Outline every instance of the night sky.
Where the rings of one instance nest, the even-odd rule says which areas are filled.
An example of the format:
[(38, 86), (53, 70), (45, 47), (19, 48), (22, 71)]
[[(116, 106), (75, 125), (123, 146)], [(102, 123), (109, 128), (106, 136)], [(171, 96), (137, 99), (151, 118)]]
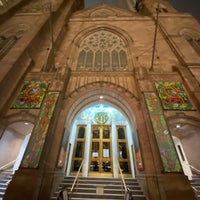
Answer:
[(194, 17), (200, 21), (200, 0), (168, 0), (174, 8), (180, 12), (186, 12), (192, 14), (193, 16)]
[[(185, 13), (191, 13), (193, 16), (194, 17), (200, 21), (200, 0), (168, 0), (169, 2), (177, 11)], [(86, 7), (94, 6), (102, 3), (104, 1), (102, 0), (85, 0), (85, 3)], [(120, 0), (104, 0), (105, 3), (110, 4), (114, 4), (118, 5), (122, 4), (120, 2), (124, 2)], [(122, 5), (120, 6), (123, 7)]]

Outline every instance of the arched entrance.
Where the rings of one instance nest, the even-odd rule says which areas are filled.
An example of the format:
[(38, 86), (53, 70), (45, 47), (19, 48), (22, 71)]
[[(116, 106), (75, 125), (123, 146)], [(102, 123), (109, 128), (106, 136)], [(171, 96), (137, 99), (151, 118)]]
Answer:
[(14, 171), (18, 169), (24, 153), (28, 143), (33, 127), (33, 123), (26, 121), (18, 121), (8, 125), (3, 134), (0, 141), (0, 164), (1, 170), (5, 170), (8, 169), (14, 172)]
[(182, 165), (183, 170), (185, 175), (188, 176), (188, 179), (192, 179), (192, 173), (195, 172), (200, 169), (199, 159), (200, 155), (199, 151), (196, 150), (200, 148), (200, 145), (198, 141), (200, 140), (200, 129), (199, 122), (200, 121), (195, 118), (186, 116), (187, 115), (177, 115), (168, 119), (169, 127), (171, 131), (173, 138), (174, 143), (180, 160)]
[(69, 162), (67, 172), (69, 174), (76, 174), (81, 164), (82, 160), (84, 160), (84, 164), (82, 172), (82, 176), (105, 176), (118, 177), (118, 164), (123, 172), (123, 174), (130, 177), (135, 176), (133, 157), (134, 157), (132, 147), (133, 149), (133, 140), (129, 123), (128, 121), (120, 111), (116, 109), (112, 106), (105, 104), (95, 104), (90, 106), (78, 114), (74, 122), (72, 131), (69, 140), (71, 147)]

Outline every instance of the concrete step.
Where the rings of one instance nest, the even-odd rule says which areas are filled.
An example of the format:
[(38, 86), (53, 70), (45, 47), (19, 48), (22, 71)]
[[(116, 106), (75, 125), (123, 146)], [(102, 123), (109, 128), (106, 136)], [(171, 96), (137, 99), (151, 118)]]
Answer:
[[(119, 178), (107, 178), (91, 177), (79, 177), (80, 182), (81, 181), (83, 181), (94, 182), (92, 181), (99, 182), (121, 182), (121, 179)], [(125, 179), (126, 184), (127, 183), (131, 183), (136, 182), (137, 184), (137, 180), (133, 178), (129, 178)], [(64, 180), (69, 180), (73, 181), (75, 177), (69, 176), (67, 176), (62, 180), (66, 181)]]
[[(96, 189), (97, 186), (104, 186), (102, 185), (97, 185), (93, 184), (93, 185), (86, 183), (87, 184), (81, 183), (79, 183), (77, 187), (76, 185), (75, 190), (78, 186), (78, 188), (88, 188), (88, 187), (92, 189), (92, 188), (95, 189)], [(113, 188), (120, 190), (124, 187), (121, 185), (106, 185), (106, 189), (109, 189), (113, 190)], [(65, 184), (61, 183), (58, 188), (59, 190), (66, 189), (70, 189), (72, 185), (73, 184)], [(138, 185), (127, 185), (127, 187), (128, 187), (130, 191), (135, 190), (141, 190), (141, 187)]]
[(11, 179), (12, 178), (8, 178), (4, 179), (2, 179), (1, 178), (0, 183), (6, 183), (10, 181)]
[[(71, 196), (70, 200), (94, 200), (93, 196), (92, 198), (87, 198), (89, 197), (85, 198), (80, 197), (82, 198), (72, 197)], [(108, 197), (110, 198), (95, 198), (95, 200), (116, 200), (116, 198), (112, 198)], [(124, 198), (121, 198), (121, 200), (124, 200)]]
[[(77, 197), (73, 197), (69, 200), (94, 200), (93, 196), (92, 198), (81, 198), (83, 197), (79, 198)], [(117, 200), (115, 198), (111, 198), (109, 197), (110, 198), (105, 199), (107, 198), (95, 198), (95, 200)], [(51, 200), (57, 200), (57, 197), (52, 197)], [(1, 200), (1, 199), (0, 198), (0, 200)]]
[(7, 187), (8, 183), (9, 185), (9, 181), (5, 182), (0, 183), (0, 187), (2, 188), (5, 187), (3, 188)]
[(4, 194), (4, 192), (0, 192), (0, 198), (3, 198)]
[(7, 187), (0, 187), (0, 192), (3, 192), (1, 193), (5, 192), (6, 188)]
[(77, 192), (75, 193), (70, 194), (69, 192), (69, 197), (72, 198), (80, 198), (84, 199), (88, 198), (97, 199), (116, 199), (114, 200), (120, 199), (124, 199), (124, 195), (122, 194), (108, 194), (98, 195), (94, 193), (90, 193)]
[[(68, 192), (69, 197), (73, 200), (80, 199), (84, 200), (88, 199), (98, 199), (105, 200), (107, 199), (112, 200), (124, 199), (124, 192), (123, 185), (121, 179), (117, 178), (108, 178), (88, 177), (79, 177), (78, 182), (78, 186), (75, 186), (75, 187), (72, 193)], [(126, 184), (131, 194), (130, 194), (132, 199), (137, 200), (144, 200), (146, 199), (144, 194), (136, 179), (125, 179)], [(52, 198), (52, 200), (59, 196), (60, 192), (61, 191), (65, 190), (69, 191), (74, 181), (74, 177), (64, 177), (63, 181), (60, 184), (57, 190)]]
[[(74, 197), (70, 199), (73, 200), (93, 200), (93, 198), (86, 198), (82, 199), (84, 198), (78, 198)], [(107, 198), (109, 199), (103, 198), (95, 198), (95, 200), (117, 200), (114, 198), (115, 199), (111, 198)]]
[(0, 182), (0, 187), (6, 187), (7, 186), (7, 182)]
[[(76, 193), (76, 192), (89, 193), (96, 193), (97, 189), (98, 188), (75, 188), (73, 192)], [(122, 194), (124, 191), (123, 192), (121, 188), (120, 190), (115, 188), (111, 189), (103, 188), (104, 195), (105, 194)], [(137, 194), (138, 195), (143, 195), (143, 191), (141, 190), (131, 190), (129, 191), (135, 195)], [(57, 195), (59, 192), (56, 192)]]
[(132, 199), (137, 200), (146, 200), (146, 198), (144, 194), (133, 194), (135, 195), (131, 195)]
[(193, 187), (195, 192), (197, 196), (197, 199), (200, 200), (200, 175), (193, 175), (192, 178), (192, 180), (190, 180), (190, 183), (192, 187)]
[(5, 193), (7, 187), (12, 178), (13, 175), (12, 174), (11, 175), (12, 171), (8, 170), (4, 171), (1, 171), (0, 176), (0, 200), (4, 198), (3, 197)]
[[(122, 185), (122, 181), (119, 179), (104, 179), (106, 180), (98, 179), (90, 179), (86, 180), (88, 179), (79, 178), (78, 181), (78, 182), (80, 185), (83, 184), (92, 184), (99, 185), (97, 184), (108, 185), (120, 185), (118, 186)], [(68, 185), (72, 184), (74, 181), (75, 180), (70, 178), (68, 179), (69, 178), (64, 178), (62, 182), (63, 186), (64, 184)], [(137, 186), (139, 185), (136, 180), (133, 181), (129, 180), (125, 180), (127, 186)]]

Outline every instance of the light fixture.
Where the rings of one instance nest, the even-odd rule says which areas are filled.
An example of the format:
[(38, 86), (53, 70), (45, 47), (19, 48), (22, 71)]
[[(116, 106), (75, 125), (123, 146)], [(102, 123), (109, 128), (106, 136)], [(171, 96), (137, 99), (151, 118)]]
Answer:
[(181, 126), (182, 125), (178, 124), (177, 123), (176, 128), (180, 128)]
[(105, 97), (101, 96), (98, 98), (102, 99)]
[(28, 122), (24, 122), (24, 125), (28, 126), (30, 124)]

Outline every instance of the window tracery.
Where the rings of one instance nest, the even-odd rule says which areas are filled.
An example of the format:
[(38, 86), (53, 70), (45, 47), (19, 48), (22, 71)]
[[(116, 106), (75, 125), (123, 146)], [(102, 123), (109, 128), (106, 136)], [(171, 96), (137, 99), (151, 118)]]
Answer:
[(190, 36), (191, 35), (184, 35), (185, 38), (192, 47), (196, 52), (200, 57), (200, 36), (195, 38)]
[(6, 0), (0, 0), (0, 7), (6, 7), (8, 3)]
[(17, 41), (17, 37), (15, 35), (7, 37), (8, 38), (4, 37), (6, 36), (0, 35), (0, 60), (4, 57), (15, 44)]
[(19, 24), (13, 27), (10, 27), (2, 32), (0, 34), (0, 60), (9, 52), (16, 43), (23, 35), (25, 31), (29, 29), (30, 28), (26, 25), (24, 24)]
[(77, 65), (77, 69), (80, 70), (86, 70), (105, 71), (109, 71), (111, 70), (116, 71), (123, 70), (127, 70), (128, 67), (126, 53), (126, 46), (124, 41), (117, 35), (111, 32), (103, 30), (96, 32), (88, 36), (81, 41), (79, 49), (79, 53)]
[(22, 1), (23, 0), (0, 0), (0, 13), (4, 13), (5, 12), (15, 5), (16, 5)]

